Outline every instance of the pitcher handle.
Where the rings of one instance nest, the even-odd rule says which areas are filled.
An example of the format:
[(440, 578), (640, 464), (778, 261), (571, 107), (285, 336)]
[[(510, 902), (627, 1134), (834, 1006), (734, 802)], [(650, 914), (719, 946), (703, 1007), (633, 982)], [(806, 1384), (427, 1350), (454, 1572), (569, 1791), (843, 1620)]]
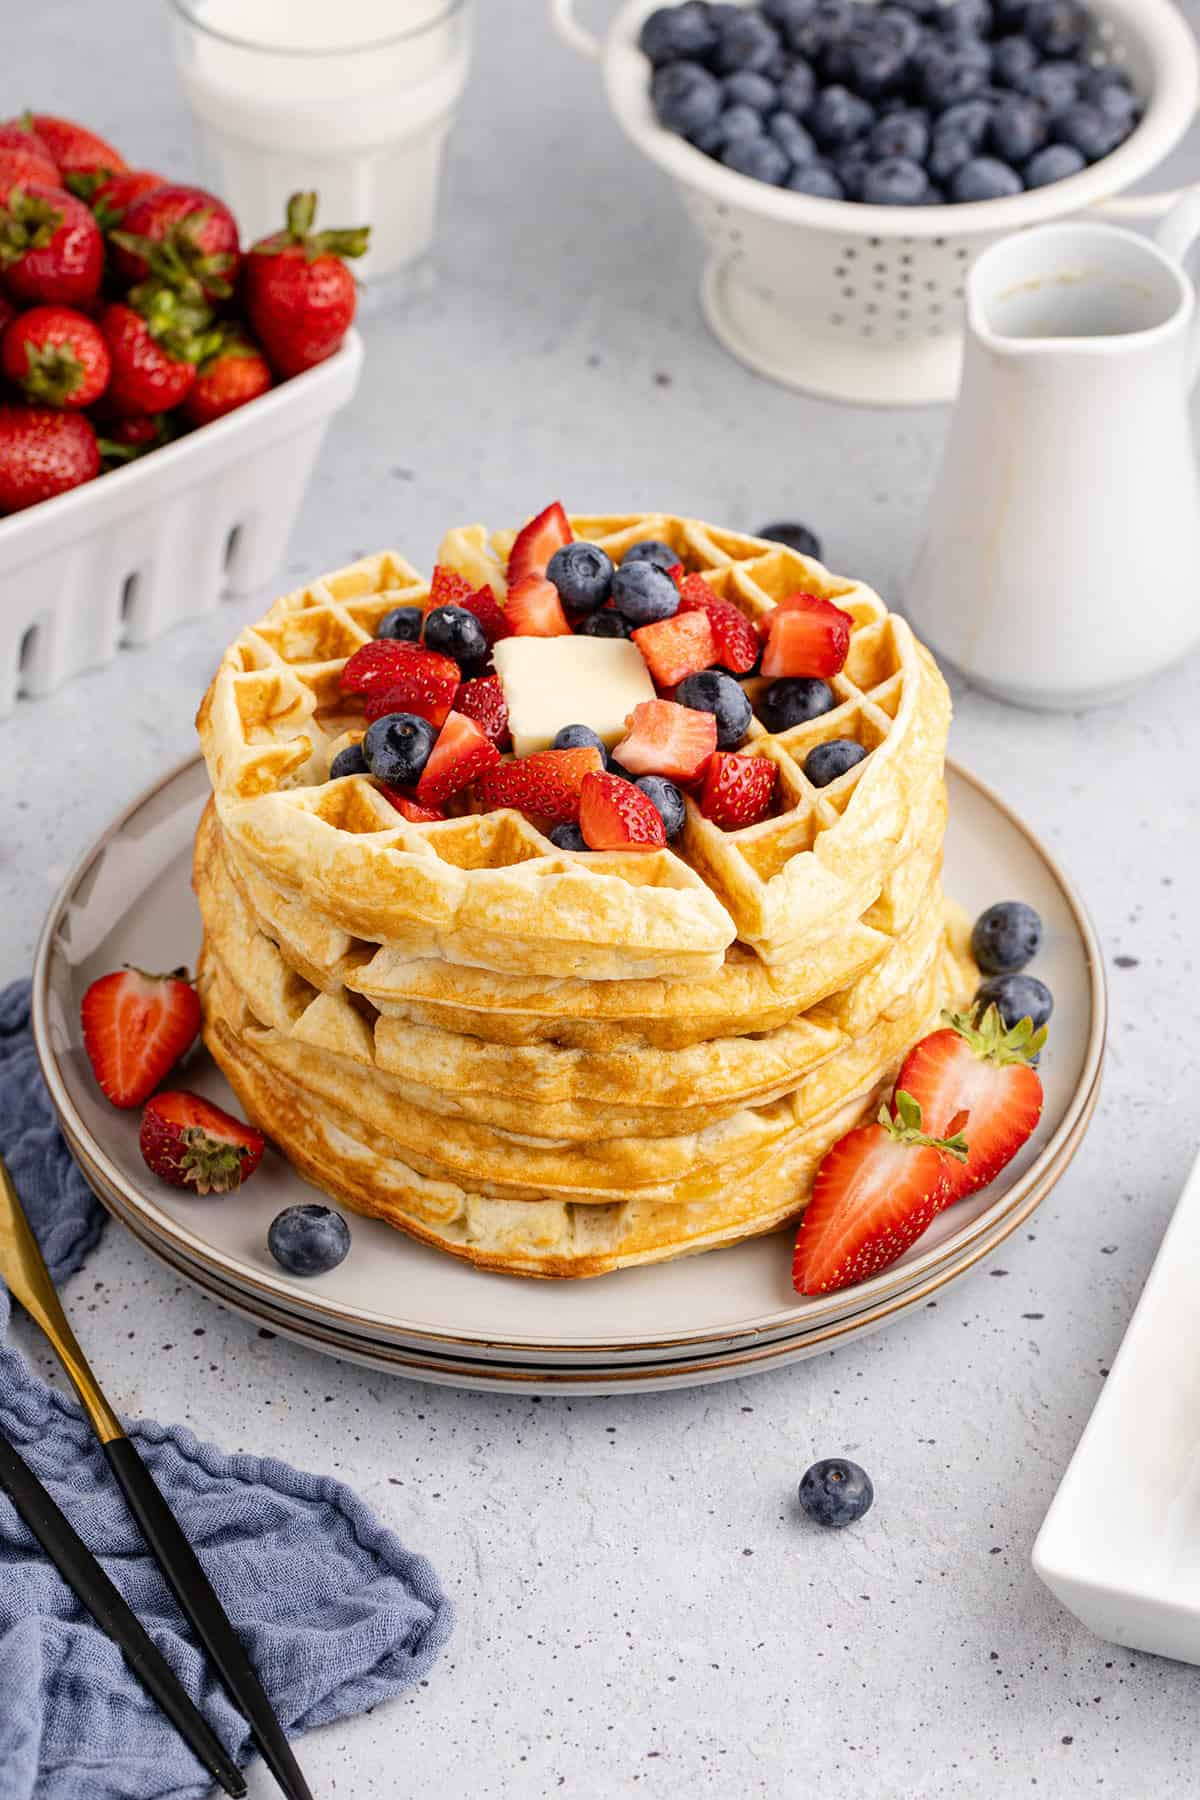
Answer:
[(594, 60), (599, 58), (601, 51), (601, 40), (581, 24), (575, 16), (573, 0), (549, 0), (549, 10), (552, 23), (562, 41), (578, 53)]
[[(1155, 238), (1159, 248), (1180, 265), (1184, 265), (1200, 234), (1200, 185), (1183, 191), (1159, 226)], [(1200, 372), (1200, 319), (1193, 322), (1193, 336), (1190, 374), (1193, 381)]]

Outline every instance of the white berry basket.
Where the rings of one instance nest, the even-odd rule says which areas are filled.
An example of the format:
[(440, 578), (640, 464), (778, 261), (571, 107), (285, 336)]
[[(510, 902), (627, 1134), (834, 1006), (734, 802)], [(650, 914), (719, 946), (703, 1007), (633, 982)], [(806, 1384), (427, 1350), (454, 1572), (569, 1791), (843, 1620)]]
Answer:
[(1111, 217), (1152, 217), (1164, 212), (1176, 195), (1145, 195), (1113, 200), (1154, 168), (1181, 139), (1195, 115), (1200, 87), (1200, 57), (1193, 34), (1171, 0), (1089, 0), (1099, 29), (1097, 55), (1125, 67), (1145, 109), (1140, 124), (1120, 148), (1076, 177), (1010, 198), (960, 205), (890, 208), (811, 197), (780, 189), (732, 171), (657, 124), (649, 96), (650, 65), (637, 44), (640, 25), (661, 0), (626, 0), (602, 41), (576, 19), (573, 0), (549, 0), (552, 19), (567, 44), (601, 63), (607, 98), (618, 123), (638, 149), (674, 180), (710, 251), (701, 289), (704, 314), (715, 335), (736, 357), (764, 376), (820, 396), (858, 404), (905, 405), (946, 402), (957, 392), (961, 361), (963, 280), (970, 262), (991, 243), (1009, 232), (1101, 204)]
[(270, 580), (279, 565), (330, 418), (351, 397), (358, 382), (363, 353), (360, 338), (352, 331), (335, 355), (234, 412), (79, 488), (0, 520), (0, 718), (8, 716), (18, 696), (46, 695), (77, 673), (110, 662), (123, 646), (142, 646), (177, 624), (216, 608), (223, 595), (249, 593)]

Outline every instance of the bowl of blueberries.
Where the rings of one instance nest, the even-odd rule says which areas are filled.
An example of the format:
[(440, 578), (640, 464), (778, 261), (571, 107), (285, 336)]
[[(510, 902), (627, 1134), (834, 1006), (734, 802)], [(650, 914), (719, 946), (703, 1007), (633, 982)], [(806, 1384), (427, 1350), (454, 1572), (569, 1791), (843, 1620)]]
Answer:
[[(972, 258), (1000, 235), (1089, 207), (1131, 206), (1114, 198), (1150, 172), (1184, 136), (1200, 99), (1200, 59), (1194, 37), (1172, 0), (756, 0), (747, 4), (627, 0), (601, 42), (574, 17), (573, 0), (551, 0), (552, 15), (566, 41), (600, 59), (609, 104), (627, 137), (674, 180), (709, 249), (701, 296), (707, 320), (722, 344), (761, 374), (819, 395), (862, 404), (919, 404), (953, 399), (961, 364), (963, 282)], [(1138, 211), (1153, 212), (1156, 200), (1139, 196)]]

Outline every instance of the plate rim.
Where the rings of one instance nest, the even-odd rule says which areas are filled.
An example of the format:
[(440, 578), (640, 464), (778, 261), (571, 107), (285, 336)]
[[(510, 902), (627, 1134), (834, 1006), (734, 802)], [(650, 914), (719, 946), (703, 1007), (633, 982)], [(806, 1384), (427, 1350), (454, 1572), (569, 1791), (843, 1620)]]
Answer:
[[(1005, 817), (1047, 868), (1065, 900), (1084, 949), (1090, 999), (1090, 1023), (1080, 1076), (1057, 1128), (1019, 1179), (959, 1233), (899, 1270), (885, 1271), (854, 1289), (839, 1291), (808, 1311), (809, 1324), (831, 1323), (851, 1312), (845, 1296), (854, 1291), (863, 1296), (864, 1306), (853, 1306), (853, 1315), (911, 1290), (963, 1250), (975, 1244), (1050, 1177), (1045, 1192), (1059, 1177), (1051, 1172), (1081, 1116), (1091, 1117), (1103, 1068), (1108, 1012), (1107, 980), (1100, 941), (1080, 894), (1042, 839), (989, 784), (948, 756), (945, 767)], [(140, 1219), (153, 1221), (153, 1234), (182, 1247), (185, 1233), (171, 1219), (152, 1217), (145, 1198), (94, 1137), (70, 1096), (51, 1039), (48, 998), (60, 922), (90, 868), (130, 821), (173, 783), (204, 765), (200, 752), (190, 753), (161, 774), (125, 806), (74, 860), (51, 903), (38, 938), (32, 978), (32, 1027), (36, 1054), (61, 1127), (78, 1161), (91, 1161)], [(687, 1349), (717, 1342), (753, 1342), (789, 1332), (787, 1316), (777, 1310), (730, 1329), (686, 1332), (634, 1340), (581, 1339), (571, 1344), (530, 1335), (501, 1337), (392, 1325), (393, 1330), (415, 1342), (464, 1348), (475, 1345), (548, 1355), (629, 1355), (646, 1351)], [(291, 1296), (304, 1315), (318, 1315), (337, 1326), (362, 1317), (319, 1296)], [(279, 1301), (277, 1284), (239, 1271), (234, 1287)], [(1063, 1167), (1069, 1164), (1083, 1137), (1080, 1132)], [(227, 1280), (223, 1264), (213, 1262)]]

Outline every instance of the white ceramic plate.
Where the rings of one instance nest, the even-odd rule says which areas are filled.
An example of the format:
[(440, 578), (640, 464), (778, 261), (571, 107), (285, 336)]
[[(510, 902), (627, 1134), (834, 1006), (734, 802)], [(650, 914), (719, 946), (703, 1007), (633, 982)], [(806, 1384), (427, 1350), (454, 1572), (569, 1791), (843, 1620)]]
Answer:
[[(189, 880), (191, 838), (209, 786), (198, 758), (163, 778), (106, 831), (69, 877), (48, 918), (35, 967), (34, 1024), (41, 1063), (68, 1139), (101, 1197), (178, 1267), (217, 1290), (334, 1337), (504, 1365), (597, 1368), (711, 1358), (820, 1333), (840, 1321), (884, 1309), (890, 1319), (984, 1250), (1005, 1221), (1043, 1197), (1069, 1159), (1096, 1095), (1103, 1050), (1106, 1005), (1100, 948), (1078, 899), (1043, 847), (981, 783), (949, 767), (951, 821), (946, 844), (947, 888), (974, 913), (998, 898), (1022, 897), (1038, 908), (1047, 929), (1036, 969), (1057, 995), (1051, 1047), (1043, 1062), (1046, 1110), (1038, 1133), (996, 1184), (946, 1213), (898, 1264), (873, 1280), (838, 1295), (800, 1301), (790, 1286), (790, 1241), (780, 1234), (702, 1256), (582, 1282), (540, 1283), (479, 1271), (370, 1221), (355, 1219), (353, 1252), (338, 1270), (304, 1283), (277, 1269), (265, 1249), (267, 1225), (278, 1210), (312, 1193), (284, 1160), (269, 1154), (252, 1185), (227, 1203), (191, 1198), (160, 1185), (147, 1173), (137, 1149), (137, 1116), (111, 1109), (92, 1080), (79, 1037), (79, 1002), (92, 978), (127, 961), (154, 968), (194, 961), (201, 931)], [(187, 1083), (230, 1106), (229, 1091), (206, 1056), (188, 1067)]]

